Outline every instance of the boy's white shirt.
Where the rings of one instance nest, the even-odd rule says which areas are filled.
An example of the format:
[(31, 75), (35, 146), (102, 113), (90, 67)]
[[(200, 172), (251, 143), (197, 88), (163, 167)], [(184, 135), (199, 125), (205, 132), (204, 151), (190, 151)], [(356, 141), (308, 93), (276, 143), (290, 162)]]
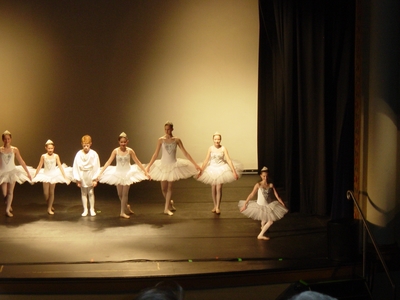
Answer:
[(83, 150), (78, 151), (75, 157), (73, 165), (73, 174), (74, 180), (81, 182), (81, 187), (91, 187), (93, 182), (98, 176), (100, 172), (100, 162), (99, 157), (96, 151), (91, 149), (85, 154)]

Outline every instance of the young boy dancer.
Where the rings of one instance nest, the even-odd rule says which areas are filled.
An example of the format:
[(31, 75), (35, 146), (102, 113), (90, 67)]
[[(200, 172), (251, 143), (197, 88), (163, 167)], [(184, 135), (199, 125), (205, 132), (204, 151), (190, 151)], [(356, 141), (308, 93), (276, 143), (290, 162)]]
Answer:
[(82, 150), (78, 151), (75, 157), (73, 165), (73, 177), (76, 182), (77, 186), (81, 188), (81, 194), (83, 207), (83, 211), (82, 216), (87, 216), (88, 212), (88, 208), (87, 203), (89, 199), (90, 206), (90, 215), (95, 216), (96, 214), (94, 205), (95, 203), (94, 189), (97, 185), (97, 178), (99, 174), (100, 170), (100, 161), (97, 152), (91, 149), (92, 141), (91, 137), (88, 135), (86, 135), (81, 138)]

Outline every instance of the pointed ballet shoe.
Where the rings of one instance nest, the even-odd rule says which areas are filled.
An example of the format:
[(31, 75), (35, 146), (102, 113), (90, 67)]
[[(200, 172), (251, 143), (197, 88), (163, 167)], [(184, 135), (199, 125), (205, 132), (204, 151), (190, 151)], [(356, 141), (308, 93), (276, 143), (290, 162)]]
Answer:
[(87, 210), (83, 210), (85, 211), (80, 215), (84, 217), (88, 215), (88, 211)]
[(264, 236), (257, 236), (257, 239), (262, 240), (268, 240), (271, 238)]
[(9, 217), (13, 217), (13, 214), (11, 212), (7, 212), (6, 210), (6, 216)]
[(172, 214), (174, 213), (169, 210), (165, 211), (164, 210), (164, 214), (171, 216), (174, 215)]
[(220, 209), (217, 208), (215, 212), (215, 213), (219, 215), (221, 213)]
[(50, 211), (48, 211), (49, 216), (50, 215), (54, 215), (54, 213), (51, 209)]
[(96, 216), (96, 213), (94, 209), (91, 209), (90, 212), (91, 217), (92, 216)]
[(217, 212), (216, 211), (216, 208), (214, 208), (210, 211), (213, 213)]
[(172, 200), (170, 200), (170, 211), (176, 211), (176, 208), (174, 206), (174, 201)]
[(134, 212), (131, 208), (129, 204), (127, 204), (127, 209), (130, 214), (134, 214)]
[(129, 219), (130, 217), (130, 216), (124, 213), (119, 215), (121, 216), (120, 217), (125, 219)]

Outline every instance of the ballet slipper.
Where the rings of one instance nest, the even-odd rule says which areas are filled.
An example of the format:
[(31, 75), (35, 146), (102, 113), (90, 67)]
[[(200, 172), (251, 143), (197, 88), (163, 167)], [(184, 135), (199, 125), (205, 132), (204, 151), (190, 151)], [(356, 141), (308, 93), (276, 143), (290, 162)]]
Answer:
[(90, 209), (90, 215), (92, 216), (96, 216), (96, 213), (94, 209)]
[(215, 207), (210, 211), (213, 213), (217, 212), (216, 211), (216, 208)]
[(174, 201), (172, 200), (170, 200), (170, 211), (176, 211), (176, 208), (174, 206)]
[(262, 240), (268, 240), (271, 238), (264, 236), (259, 236), (261, 235), (257, 236), (257, 239)]
[(6, 212), (6, 216), (9, 217), (13, 217), (13, 214), (11, 212), (7, 211)]
[(84, 217), (88, 215), (88, 211), (86, 210), (84, 210), (82, 214), (80, 215)]
[(134, 214), (134, 211), (130, 209), (132, 208), (129, 206), (131, 205), (127, 204), (127, 209), (130, 214)]
[(48, 211), (49, 216), (50, 215), (54, 215), (54, 213), (51, 209), (50, 211)]
[(164, 210), (164, 214), (171, 216), (174, 215), (172, 214), (174, 213), (169, 210), (165, 211)]
[[(51, 210), (54, 211), (54, 207), (52, 205)], [(46, 200), (47, 204), (49, 201), (50, 200)]]
[(119, 217), (123, 218), (128, 219), (131, 217), (124, 213), (119, 215), (121, 216)]
[[(5, 200), (4, 203), (7, 207), (7, 200)], [(10, 213), (12, 211), (12, 207), (10, 205)]]
[(216, 208), (216, 209), (215, 213), (219, 215), (221, 213), (220, 209)]
[[(13, 210), (11, 206), (10, 207), (9, 211), (12, 212)], [(7, 205), (7, 201), (5, 201), (6, 206)]]

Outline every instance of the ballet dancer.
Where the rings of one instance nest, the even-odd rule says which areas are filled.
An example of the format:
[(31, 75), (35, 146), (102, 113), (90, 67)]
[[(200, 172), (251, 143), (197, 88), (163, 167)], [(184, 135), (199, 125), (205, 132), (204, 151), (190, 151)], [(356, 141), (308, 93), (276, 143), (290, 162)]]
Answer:
[[(2, 135), (3, 146), (0, 147), (0, 182), (4, 199), (6, 206), (6, 216), (13, 217), (12, 210), (13, 193), (16, 181), (20, 184), (24, 183), (26, 181), (30, 181), (32, 180), (30, 172), (23, 159), (17, 147), (11, 145), (12, 137), (11, 133), (7, 129)], [(18, 166), (15, 165), (15, 157), (20, 165)]]
[[(53, 215), (54, 213), (54, 209), (53, 205), (54, 201), (54, 195), (55, 187), (57, 183), (65, 183), (69, 185), (71, 181), (66, 175), (66, 171), (61, 163), (59, 155), (54, 152), (55, 147), (53, 141), (48, 140), (45, 144), (46, 153), (41, 155), (40, 160), (35, 172), (32, 180), (34, 183), (39, 182), (43, 182), (43, 191), (45, 199), (47, 203), (47, 210), (48, 214)], [(70, 173), (72, 170), (72, 168), (68, 167)], [(42, 165), (44, 167), (42, 170)]]
[(100, 171), (100, 161), (97, 152), (91, 149), (92, 141), (91, 137), (88, 135), (84, 135), (81, 140), (82, 150), (78, 151), (75, 157), (73, 165), (73, 177), (76, 182), (77, 186), (81, 188), (81, 195), (83, 207), (83, 211), (82, 216), (87, 216), (88, 212), (87, 203), (89, 199), (90, 209), (90, 216), (96, 216), (95, 207), (95, 200), (94, 189), (97, 185), (97, 178)]
[[(202, 170), (201, 169), (186, 150), (183, 145), (182, 140), (172, 134), (174, 128), (172, 123), (168, 121), (164, 125), (164, 129), (165, 135), (159, 138), (157, 142), (156, 149), (149, 163), (146, 167), (146, 170), (150, 175), (153, 180), (161, 182), (161, 188), (165, 201), (164, 214), (172, 216), (175, 209), (173, 200), (171, 200), (173, 182), (181, 179), (185, 179), (195, 175)], [(179, 147), (187, 159), (176, 158), (176, 153), (177, 147)], [(157, 159), (160, 151), (161, 148), (161, 159)]]
[[(151, 178), (138, 158), (132, 148), (126, 147), (129, 141), (127, 135), (123, 132), (118, 136), (119, 147), (113, 150), (108, 160), (103, 167), (97, 179), (101, 183), (105, 183), (111, 185), (116, 185), (117, 191), (121, 204), (120, 217), (128, 219), (131, 217), (127, 214), (132, 214), (134, 213), (128, 203), (128, 195), (131, 184), (139, 182)], [(116, 166), (109, 166), (116, 159)], [(130, 165), (131, 158), (136, 164)]]
[(209, 147), (206, 157), (201, 168), (204, 171), (196, 178), (201, 182), (211, 185), (211, 190), (214, 206), (212, 210), (213, 213), (220, 214), (220, 206), (222, 198), (222, 188), (223, 184), (232, 182), (238, 179), (243, 169), (241, 163), (231, 160), (227, 149), (221, 145), (221, 141), (222, 137), (220, 133), (216, 132), (213, 136), (213, 145)]
[[(238, 206), (243, 214), (253, 219), (261, 221), (261, 231), (257, 237), (258, 239), (265, 240), (269, 240), (269, 237), (264, 236), (265, 233), (274, 222), (282, 218), (288, 211), (284, 203), (278, 194), (273, 184), (268, 182), (268, 168), (264, 167), (260, 172), (261, 182), (255, 184), (254, 188), (245, 201), (240, 199)], [(257, 193), (257, 201), (249, 201), (256, 195)], [(276, 199), (273, 198), (271, 194), (273, 192)]]

